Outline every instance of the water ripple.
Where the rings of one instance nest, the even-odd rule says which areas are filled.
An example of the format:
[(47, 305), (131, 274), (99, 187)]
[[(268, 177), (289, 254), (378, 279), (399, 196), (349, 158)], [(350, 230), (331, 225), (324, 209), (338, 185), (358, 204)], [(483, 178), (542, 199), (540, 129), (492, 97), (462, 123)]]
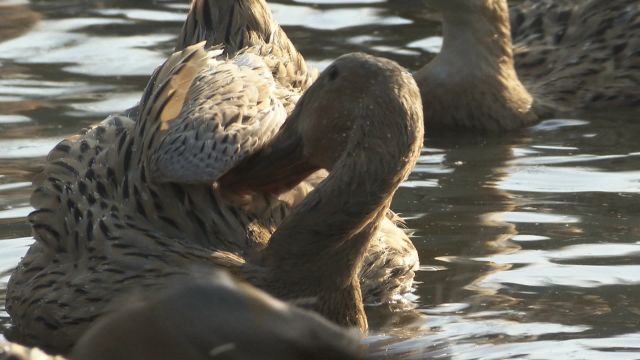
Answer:
[(495, 289), (503, 288), (501, 284), (515, 284), (534, 287), (562, 286), (586, 288), (595, 288), (613, 285), (640, 285), (640, 265), (615, 265), (607, 266), (585, 265), (570, 265), (550, 263), (538, 263), (514, 269), (493, 273), (482, 279), (479, 284), (484, 287)]
[[(498, 183), (498, 188), (511, 191), (554, 193), (599, 192), (630, 193), (640, 193), (640, 171), (628, 171), (624, 172), (606, 171), (585, 167), (562, 167), (540, 166), (515, 166), (510, 169), (508, 176)], [(556, 157), (552, 159), (546, 158), (537, 158), (536, 163), (543, 163), (574, 162), (579, 160), (574, 157)], [(593, 156), (588, 159), (582, 158), (581, 161), (603, 160), (603, 156), (597, 157)], [(620, 158), (608, 155), (607, 159)]]
[(56, 137), (56, 138), (19, 139), (0, 140), (0, 159), (17, 159), (41, 157), (46, 156), (52, 148), (60, 142), (63, 138)]

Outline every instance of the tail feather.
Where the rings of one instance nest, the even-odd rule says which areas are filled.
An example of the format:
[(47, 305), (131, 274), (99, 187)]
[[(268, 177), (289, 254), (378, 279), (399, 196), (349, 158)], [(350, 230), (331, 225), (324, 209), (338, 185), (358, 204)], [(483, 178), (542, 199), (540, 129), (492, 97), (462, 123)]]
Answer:
[(205, 41), (208, 46), (221, 45), (228, 56), (232, 57), (247, 48), (258, 48), (258, 55), (262, 56), (270, 67), (275, 78), (281, 85), (303, 90), (309, 87), (318, 76), (318, 72), (314, 69), (309, 69), (303, 57), (295, 47), (286, 34), (273, 17), (269, 8), (264, 0), (194, 0), (176, 45), (176, 51), (182, 50), (199, 42)]

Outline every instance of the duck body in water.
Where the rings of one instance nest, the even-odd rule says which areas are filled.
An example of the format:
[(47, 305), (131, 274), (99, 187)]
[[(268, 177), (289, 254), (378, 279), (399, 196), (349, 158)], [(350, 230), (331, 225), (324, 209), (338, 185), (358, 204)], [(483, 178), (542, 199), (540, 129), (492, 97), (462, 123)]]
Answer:
[(430, 5), (442, 13), (444, 42), (441, 53), (414, 75), (424, 96), (425, 117), (432, 128), (450, 128), (481, 132), (499, 132), (521, 128), (553, 115), (586, 109), (605, 109), (611, 107), (632, 107), (638, 105), (640, 89), (640, 42), (640, 4), (632, 0), (619, 0), (607, 1), (587, 0), (578, 2), (526, 1), (513, 7), (514, 20), (510, 22), (509, 11), (506, 0), (427, 0)]
[[(278, 196), (265, 196), (242, 208), (228, 204), (212, 185), (216, 177), (267, 142), (293, 108), (300, 95), (316, 77), (270, 15), (264, 1), (197, 1), (193, 3), (177, 47), (182, 50), (171, 57), (152, 77), (139, 106), (122, 115), (111, 116), (100, 124), (60, 143), (49, 155), (44, 171), (34, 179), (33, 205), (36, 210), (29, 216), (36, 240), (10, 279), (7, 296), (7, 309), (13, 320), (15, 339), (59, 351), (66, 351), (93, 321), (103, 315), (112, 298), (123, 295), (132, 288), (151, 288), (162, 286), (163, 280), (181, 275), (183, 266), (201, 262), (236, 268), (263, 250), (274, 231), (291, 210), (325, 175), (306, 180)], [(360, 267), (361, 289), (366, 304), (393, 301), (398, 295), (411, 290), (413, 272), (418, 265), (417, 251), (405, 233), (389, 217), (385, 217), (375, 239), (369, 242), (364, 264)], [(187, 47), (189, 40), (215, 42), (223, 37), (230, 47)], [(223, 22), (225, 11), (235, 14), (232, 23)]]
[[(266, 159), (270, 172), (234, 177), (239, 185), (247, 178), (286, 184), (287, 193), (317, 169), (331, 170), (331, 174), (279, 225), (274, 219), (283, 212), (278, 204), (265, 208), (269, 216), (255, 215), (224, 204), (219, 192), (200, 176), (215, 177), (242, 160), (240, 156), (274, 143), (300, 141), (300, 136), (289, 132), (259, 146), (259, 140), (251, 137), (252, 126), (239, 128), (244, 135), (233, 133), (235, 122), (261, 121), (261, 130), (277, 129), (271, 115), (285, 111), (276, 94), (281, 90), (264, 61), (249, 48), (229, 59), (217, 48), (207, 50), (199, 43), (173, 55), (156, 72), (144, 93), (135, 123), (117, 115), (81, 135), (60, 144), (51, 152), (44, 172), (33, 181), (37, 187), (31, 200), (37, 210), (30, 215), (37, 240), (11, 277), (7, 297), (7, 309), (13, 320), (15, 338), (58, 352), (67, 351), (92, 322), (106, 314), (111, 300), (137, 289), (151, 291), (162, 287), (171, 279), (185, 276), (186, 269), (195, 264), (223, 267), (279, 298), (304, 304), (338, 324), (367, 329), (359, 275), (372, 242), (385, 224), (391, 196), (415, 162), (422, 137), (422, 114), (416, 82), (395, 63), (363, 55), (344, 56), (333, 65), (342, 75), (338, 77), (331, 71), (311, 86), (287, 122), (321, 123), (325, 116), (332, 116), (338, 129), (314, 127), (315, 133), (345, 140), (349, 124), (362, 131), (361, 121), (373, 122), (379, 114), (408, 123), (412, 131), (396, 134), (404, 153), (394, 153), (376, 179), (386, 186), (367, 186), (371, 173), (356, 184), (351, 162), (338, 161), (343, 156), (332, 154), (337, 164), (294, 158), (284, 162)], [(177, 163), (165, 155), (177, 152), (187, 153), (193, 145), (203, 149), (201, 161)], [(246, 92), (232, 100), (225, 86), (206, 86), (218, 82)], [(249, 119), (228, 115), (236, 104), (239, 100)], [(387, 141), (374, 144), (388, 151), (391, 133), (387, 128), (383, 130)], [(347, 193), (333, 192), (344, 181), (355, 186)], [(217, 110), (206, 116), (194, 116), (205, 105)], [(179, 173), (181, 183), (160, 180)], [(318, 202), (332, 208), (314, 214)], [(216, 129), (226, 127), (229, 133), (218, 139)], [(373, 144), (363, 144), (359, 152), (373, 151)], [(371, 157), (359, 155), (347, 159), (370, 161)], [(333, 152), (343, 149), (345, 144), (334, 144)], [(223, 108), (214, 106), (219, 99), (225, 100)], [(362, 196), (376, 203), (360, 203)], [(360, 189), (361, 195), (353, 196), (353, 190)], [(251, 189), (234, 184), (233, 189)], [(233, 157), (219, 159), (220, 153)], [(364, 215), (355, 210), (364, 206)], [(233, 73), (233, 81), (223, 81)], [(317, 150), (304, 156), (317, 155)]]

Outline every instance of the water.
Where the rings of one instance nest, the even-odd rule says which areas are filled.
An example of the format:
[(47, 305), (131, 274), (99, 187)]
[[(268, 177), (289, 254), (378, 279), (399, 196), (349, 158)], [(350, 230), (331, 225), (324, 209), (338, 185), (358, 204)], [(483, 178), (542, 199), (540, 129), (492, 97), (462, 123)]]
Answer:
[[(483, 139), (466, 136), (428, 136), (420, 163), (396, 196), (393, 208), (403, 214), (416, 232), (414, 240), (424, 265), (417, 276), (418, 309), (390, 314), (377, 308), (370, 311), (372, 330), (367, 341), (379, 358), (508, 359), (640, 359), (640, 153), (638, 111), (578, 115), (573, 119), (551, 119), (529, 130), (503, 138)], [(0, 270), (6, 271), (15, 266), (33, 240), (25, 217), (29, 211), (30, 182), (50, 148), (59, 140), (113, 113), (134, 105), (151, 71), (169, 54), (187, 8), (186, 1), (48, 1), (0, 0), (0, 105)], [(415, 2), (371, 0), (301, 0), (272, 2), (277, 19), (310, 62), (321, 68), (344, 52), (365, 51), (396, 60), (415, 70), (439, 49), (438, 24)], [(9, 276), (2, 277), (3, 289)]]

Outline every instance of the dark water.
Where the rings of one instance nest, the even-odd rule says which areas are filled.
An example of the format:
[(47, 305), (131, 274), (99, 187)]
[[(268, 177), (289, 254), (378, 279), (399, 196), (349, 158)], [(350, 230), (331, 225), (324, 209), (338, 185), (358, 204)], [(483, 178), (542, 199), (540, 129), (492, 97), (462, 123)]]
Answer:
[[(640, 120), (640, 111), (623, 113), (609, 112), (548, 121), (522, 133), (494, 139), (453, 136), (428, 136), (419, 165), (395, 198), (394, 209), (402, 213), (416, 232), (414, 241), (421, 253), (423, 269), (418, 274), (418, 310), (389, 314), (375, 309), (371, 315), (373, 328), (368, 340), (380, 357), (418, 359), (427, 357), (450, 359), (640, 359)], [(135, 104), (150, 73), (170, 52), (188, 4), (174, 1), (0, 1), (0, 270), (12, 269), (32, 241), (25, 217), (29, 212), (30, 181), (53, 144), (106, 116)], [(415, 1), (386, 0), (273, 1), (272, 9), (296, 45), (314, 65), (322, 67), (341, 54), (353, 51), (365, 51), (397, 60), (415, 70), (439, 49), (438, 24), (423, 18), (428, 12)]]

